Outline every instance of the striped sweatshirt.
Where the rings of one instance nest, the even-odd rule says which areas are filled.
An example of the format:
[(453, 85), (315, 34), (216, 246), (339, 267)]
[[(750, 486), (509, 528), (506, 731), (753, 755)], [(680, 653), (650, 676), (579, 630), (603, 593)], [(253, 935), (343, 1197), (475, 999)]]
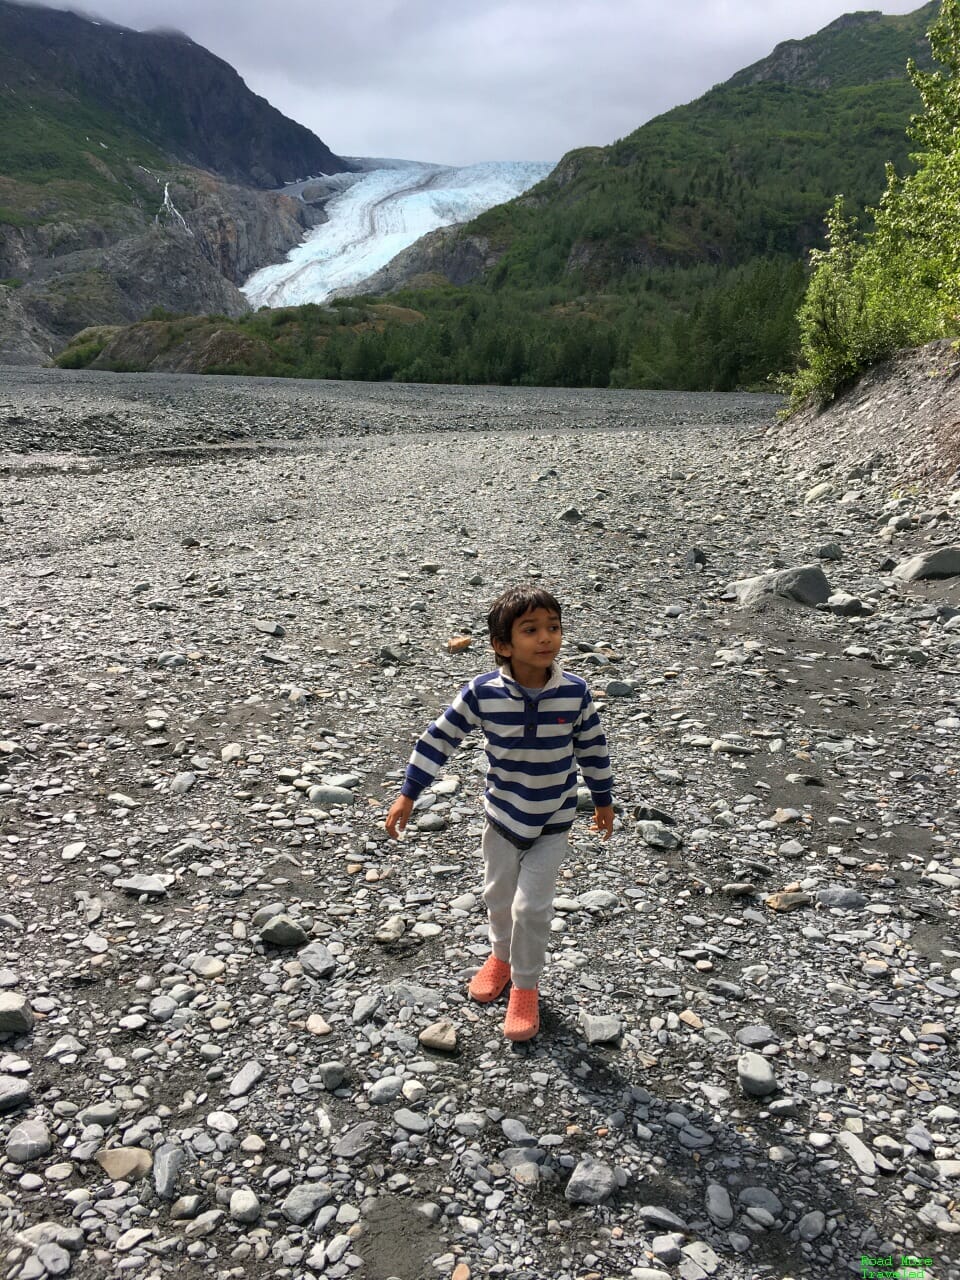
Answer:
[(475, 727), (483, 729), (488, 763), (483, 807), (488, 820), (516, 847), (526, 850), (538, 837), (570, 829), (575, 818), (577, 795), (577, 764), (596, 806), (611, 805), (613, 779), (606, 740), (585, 679), (552, 665), (546, 685), (533, 696), (514, 680), (508, 660), (498, 670), (477, 676), (464, 686), (446, 711), (430, 725), (415, 746), (407, 765), (401, 794), (415, 799), (433, 782), (454, 750)]

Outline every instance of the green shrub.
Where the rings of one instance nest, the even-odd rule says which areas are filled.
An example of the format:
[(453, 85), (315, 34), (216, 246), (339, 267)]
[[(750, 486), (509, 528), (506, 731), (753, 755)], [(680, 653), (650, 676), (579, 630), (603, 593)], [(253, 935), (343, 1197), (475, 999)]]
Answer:
[(66, 369), (80, 369), (88, 367), (100, 354), (106, 345), (106, 340), (95, 340), (87, 343), (72, 345), (58, 355), (55, 360), (55, 366)]
[(155, 305), (145, 317), (147, 321), (161, 322), (178, 320), (184, 318), (184, 313), (178, 313), (170, 311), (161, 305)]
[(916, 171), (902, 178), (887, 164), (887, 187), (874, 214), (874, 229), (858, 240), (855, 220), (844, 217), (842, 197), (837, 197), (828, 218), (828, 249), (810, 255), (814, 273), (799, 312), (802, 363), (795, 376), (785, 382), (792, 410), (812, 399), (823, 406), (864, 369), (901, 349), (960, 332), (960, 27), (960, 0), (942, 0), (939, 17), (929, 33), (933, 54), (942, 69), (922, 73), (911, 59), (907, 69), (922, 99), (924, 112), (913, 117), (907, 134), (924, 148), (911, 156)]

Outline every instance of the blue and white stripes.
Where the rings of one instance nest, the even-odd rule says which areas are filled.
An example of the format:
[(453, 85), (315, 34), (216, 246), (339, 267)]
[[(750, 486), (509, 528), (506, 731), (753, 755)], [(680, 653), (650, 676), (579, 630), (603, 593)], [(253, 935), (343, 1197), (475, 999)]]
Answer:
[(577, 765), (597, 807), (611, 804), (613, 779), (606, 740), (585, 680), (552, 664), (546, 686), (533, 698), (514, 680), (508, 661), (498, 670), (478, 676), (463, 687), (447, 710), (429, 726), (412, 751), (401, 792), (415, 800), (434, 780), (462, 740), (477, 727), (483, 729), (488, 766), (483, 807), (489, 820), (516, 844), (526, 847), (541, 835), (569, 829), (576, 815)]

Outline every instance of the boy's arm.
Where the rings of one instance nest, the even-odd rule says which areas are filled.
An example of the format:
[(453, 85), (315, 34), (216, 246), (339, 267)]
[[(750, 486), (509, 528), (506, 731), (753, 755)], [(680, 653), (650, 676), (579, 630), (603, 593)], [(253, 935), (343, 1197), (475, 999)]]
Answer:
[(468, 683), (457, 695), (453, 702), (438, 719), (431, 723), (414, 748), (407, 766), (400, 794), (415, 800), (434, 780), (454, 750), (473, 729), (481, 724), (478, 702), (473, 688)]
[(590, 791), (595, 807), (600, 808), (612, 805), (612, 795), (613, 777), (606, 740), (597, 711), (590, 694), (586, 689), (580, 715), (574, 726), (573, 743), (576, 759), (585, 782)]

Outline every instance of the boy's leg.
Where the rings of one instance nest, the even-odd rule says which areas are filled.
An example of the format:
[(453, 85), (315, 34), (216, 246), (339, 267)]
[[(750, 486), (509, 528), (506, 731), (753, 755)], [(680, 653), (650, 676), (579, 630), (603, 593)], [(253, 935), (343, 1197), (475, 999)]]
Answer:
[(542, 970), (553, 910), (552, 905), (559, 869), (569, 847), (569, 831), (542, 837), (528, 850), (520, 855), (518, 876), (512, 911), (512, 938), (509, 954), (513, 987), (527, 990), (536, 987)]
[(513, 905), (519, 871), (520, 851), (500, 834), (489, 822), (485, 821), (482, 838), (482, 847), (485, 874), (483, 896), (488, 911), (490, 944), (493, 955), (509, 964), (511, 957), (511, 942), (513, 931)]

